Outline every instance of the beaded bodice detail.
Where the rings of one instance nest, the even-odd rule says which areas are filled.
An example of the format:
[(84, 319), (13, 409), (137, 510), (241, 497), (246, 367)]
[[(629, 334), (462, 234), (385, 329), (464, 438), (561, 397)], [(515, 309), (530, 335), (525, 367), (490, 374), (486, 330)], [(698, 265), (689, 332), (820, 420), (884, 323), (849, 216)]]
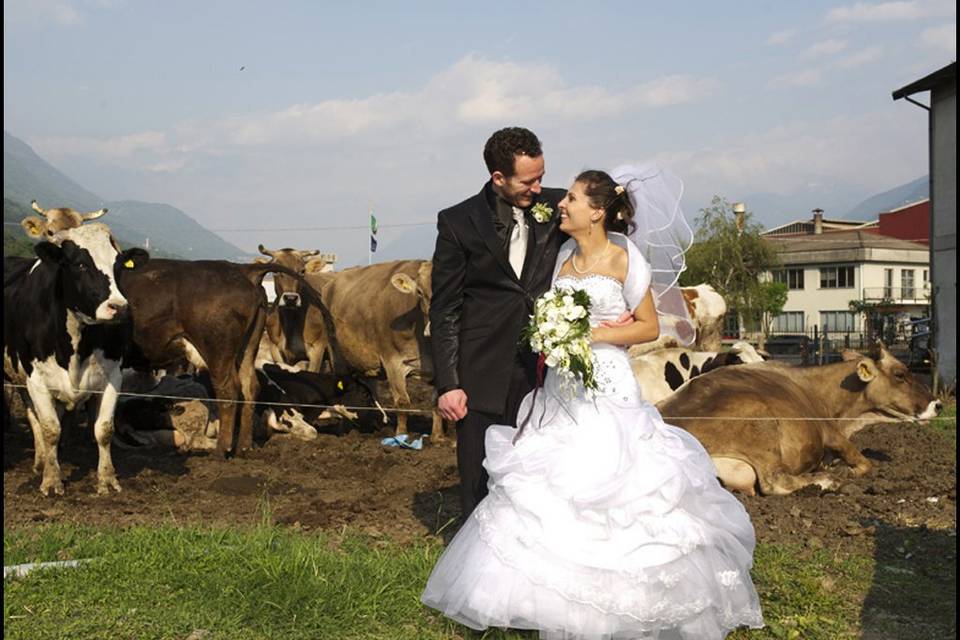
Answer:
[[(639, 400), (639, 390), (631, 368), (626, 348), (611, 344), (601, 343), (592, 345), (594, 355), (595, 369), (594, 373), (600, 388), (599, 395), (616, 396), (621, 402), (630, 402)], [(591, 300), (590, 317), (591, 326), (597, 326), (600, 322), (617, 320), (628, 308), (623, 295), (623, 287), (619, 280), (611, 276), (596, 274), (589, 274), (584, 276), (563, 275), (556, 278), (554, 285), (586, 291)], [(547, 375), (547, 387), (553, 387), (558, 381)]]
[(560, 286), (583, 290), (589, 295), (591, 301), (590, 322), (592, 326), (597, 326), (600, 322), (615, 320), (621, 316), (627, 307), (623, 295), (623, 286), (617, 279), (611, 276), (596, 274), (589, 274), (584, 276), (563, 275), (558, 277), (555, 282), (555, 286)]

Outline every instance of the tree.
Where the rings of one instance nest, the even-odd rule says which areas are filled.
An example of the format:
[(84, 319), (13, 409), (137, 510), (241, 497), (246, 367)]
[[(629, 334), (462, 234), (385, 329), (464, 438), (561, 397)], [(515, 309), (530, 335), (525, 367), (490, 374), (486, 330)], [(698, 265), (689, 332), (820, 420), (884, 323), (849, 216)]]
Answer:
[(702, 209), (696, 220), (695, 242), (686, 255), (687, 268), (679, 280), (684, 287), (707, 282), (724, 297), (730, 311), (737, 313), (746, 327), (752, 331), (761, 331), (765, 316), (774, 316), (781, 311), (786, 301), (786, 287), (772, 287), (773, 283), (763, 282), (763, 274), (781, 264), (772, 245), (764, 240), (760, 234), (762, 226), (752, 221), (752, 212), (744, 212), (742, 227), (738, 224), (729, 202), (719, 196), (714, 196), (711, 207)]
[(758, 282), (755, 296), (761, 320), (762, 331), (758, 347), (764, 349), (766, 340), (769, 336), (774, 318), (781, 313), (788, 299), (788, 287), (784, 282), (768, 281), (764, 282)]

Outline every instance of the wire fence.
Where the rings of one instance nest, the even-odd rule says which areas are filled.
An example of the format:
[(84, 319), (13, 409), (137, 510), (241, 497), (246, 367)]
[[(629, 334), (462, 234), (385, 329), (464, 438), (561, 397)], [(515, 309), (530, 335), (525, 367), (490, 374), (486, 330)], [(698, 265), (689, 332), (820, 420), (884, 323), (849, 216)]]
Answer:
[[(167, 399), (179, 401), (189, 401), (212, 402), (245, 405), (251, 404), (265, 406), (323, 409), (340, 409), (356, 412), (363, 411), (432, 415), (434, 410), (379, 406), (355, 406), (282, 402), (262, 402), (254, 400), (230, 399), (220, 399), (207, 397), (154, 394), (118, 391), (117, 396), (157, 399)], [(785, 420), (811, 422), (862, 422), (865, 418), (853, 417), (776, 416), (699, 416), (663, 415), (665, 420), (712, 420), (764, 422)], [(85, 390), (72, 388), (66, 391), (77, 394), (103, 395), (106, 390)], [(27, 385), (4, 382), (5, 388), (27, 389)], [(931, 419), (956, 421), (956, 415), (942, 418), (938, 417)], [(920, 419), (905, 415), (901, 418), (905, 421), (915, 421)], [(64, 389), (47, 387), (48, 391), (61, 393)]]

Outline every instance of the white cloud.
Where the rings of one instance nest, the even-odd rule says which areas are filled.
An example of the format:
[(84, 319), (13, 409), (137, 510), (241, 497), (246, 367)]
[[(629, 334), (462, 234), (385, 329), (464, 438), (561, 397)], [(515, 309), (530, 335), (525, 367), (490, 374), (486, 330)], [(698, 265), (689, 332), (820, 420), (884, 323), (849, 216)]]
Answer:
[(945, 52), (954, 59), (956, 58), (956, 50), (957, 46), (956, 33), (956, 23), (929, 28), (921, 32), (921, 43), (924, 47)]
[(808, 58), (814, 58), (834, 55), (844, 50), (847, 46), (847, 41), (831, 39), (818, 42), (813, 44), (803, 53), (803, 57)]
[(766, 45), (777, 46), (782, 46), (790, 43), (796, 35), (796, 30), (783, 30), (772, 33), (766, 40)]
[[(811, 184), (829, 185), (854, 185), (869, 192), (888, 188), (914, 178), (926, 171), (926, 121), (922, 118), (911, 119), (907, 127), (893, 110), (851, 116), (842, 116), (819, 122), (795, 121), (736, 138), (723, 138), (710, 144), (660, 155), (656, 160), (674, 167), (691, 189), (691, 200), (707, 201), (711, 193), (731, 194), (756, 192), (791, 193)], [(863, 171), (868, 157), (870, 171)]]
[(826, 16), (827, 22), (871, 22), (911, 20), (942, 16), (955, 15), (956, 9), (953, 1), (935, 0), (922, 1), (918, 0), (900, 0), (896, 1), (875, 3), (859, 2), (852, 5), (831, 9)]
[(878, 60), (882, 57), (883, 52), (881, 47), (868, 47), (868, 48), (855, 52), (836, 61), (836, 66), (843, 69), (853, 69)]
[(803, 88), (816, 86), (820, 84), (822, 75), (821, 70), (816, 68), (810, 68), (798, 71), (780, 75), (773, 78), (767, 83), (767, 87), (776, 89), (787, 88)]

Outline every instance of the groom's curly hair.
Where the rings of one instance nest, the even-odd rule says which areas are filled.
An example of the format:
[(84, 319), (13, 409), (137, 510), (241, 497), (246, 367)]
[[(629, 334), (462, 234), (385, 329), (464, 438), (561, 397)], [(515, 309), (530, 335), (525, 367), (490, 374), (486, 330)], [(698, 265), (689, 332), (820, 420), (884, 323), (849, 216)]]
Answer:
[(483, 155), (487, 168), (491, 174), (497, 171), (509, 178), (515, 174), (515, 156), (521, 154), (535, 159), (543, 154), (540, 141), (534, 133), (522, 127), (507, 127), (499, 130), (492, 134), (485, 144)]

